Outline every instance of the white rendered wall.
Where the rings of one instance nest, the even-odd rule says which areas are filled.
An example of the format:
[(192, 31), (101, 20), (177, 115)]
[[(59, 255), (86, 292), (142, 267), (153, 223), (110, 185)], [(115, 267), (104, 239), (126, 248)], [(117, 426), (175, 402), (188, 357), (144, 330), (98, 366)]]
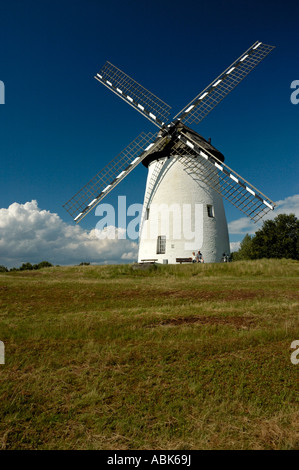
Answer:
[[(226, 217), (221, 196), (205, 184), (200, 177), (184, 165), (182, 158), (177, 157), (163, 158), (164, 164), (157, 179), (155, 173), (159, 171), (163, 163), (156, 160), (149, 164), (141, 225), (138, 260), (140, 262), (145, 259), (157, 259), (160, 264), (165, 260), (170, 264), (176, 264), (176, 258), (187, 258), (192, 256), (192, 252), (200, 250), (206, 263), (221, 262), (223, 253), (230, 254), (229, 241)], [(166, 254), (157, 254), (157, 239), (158, 235), (166, 235)], [(214, 217), (208, 217), (207, 205), (213, 206)], [(146, 221), (146, 210), (149, 206), (149, 217)], [(185, 161), (189, 157), (184, 157)]]

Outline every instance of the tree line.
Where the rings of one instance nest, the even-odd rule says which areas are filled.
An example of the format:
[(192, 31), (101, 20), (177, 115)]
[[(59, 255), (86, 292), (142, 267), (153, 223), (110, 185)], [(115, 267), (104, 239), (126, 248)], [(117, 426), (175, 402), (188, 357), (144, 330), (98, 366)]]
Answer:
[(41, 269), (47, 267), (53, 267), (53, 266), (50, 262), (46, 261), (43, 261), (37, 264), (32, 264), (28, 262), (27, 263), (23, 263), (19, 268), (14, 267), (9, 269), (7, 267), (0, 265), (0, 272), (22, 271), (29, 270), (36, 270)]
[(284, 258), (289, 259), (299, 260), (299, 221), (294, 214), (279, 214), (274, 220), (266, 220), (261, 228), (253, 235), (246, 234), (240, 245), (240, 249), (236, 252), (232, 253), (232, 261), (266, 258), (275, 258), (280, 259)]
[[(22, 271), (29, 270), (36, 270), (49, 267), (54, 267), (52, 266), (54, 265), (47, 261), (43, 261), (37, 264), (32, 264), (28, 262), (27, 263), (23, 263), (19, 268), (14, 267), (9, 269), (6, 267), (2, 265), (0, 265), (0, 272)], [(89, 266), (91, 262), (82, 262), (77, 266)], [(57, 268), (60, 265), (56, 265)]]

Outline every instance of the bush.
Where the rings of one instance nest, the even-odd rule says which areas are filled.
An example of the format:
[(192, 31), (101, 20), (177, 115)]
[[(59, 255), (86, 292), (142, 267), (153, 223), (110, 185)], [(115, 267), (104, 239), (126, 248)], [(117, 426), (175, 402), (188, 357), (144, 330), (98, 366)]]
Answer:
[[(42, 261), (42, 262), (33, 265), (30, 263), (23, 263), (19, 269), (14, 267), (15, 268), (11, 268), (10, 271), (19, 271), (32, 270), (36, 270), (47, 267), (51, 267), (53, 266), (50, 262), (46, 261)], [(1, 269), (0, 271), (1, 273)]]
[(40, 262), (37, 266), (37, 270), (38, 269), (49, 267), (53, 267), (53, 266), (50, 262), (46, 261), (44, 261)]
[(28, 270), (32, 270), (34, 269), (31, 263), (23, 263), (20, 268), (20, 271)]

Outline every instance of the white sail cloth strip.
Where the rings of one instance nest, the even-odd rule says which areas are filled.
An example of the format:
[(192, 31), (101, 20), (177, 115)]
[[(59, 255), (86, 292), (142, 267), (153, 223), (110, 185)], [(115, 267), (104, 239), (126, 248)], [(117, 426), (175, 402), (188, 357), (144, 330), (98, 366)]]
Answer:
[(199, 94), (181, 111), (174, 118), (186, 123), (198, 123), (226, 96), (274, 49), (274, 46), (266, 45), (260, 42), (256, 42), (207, 87)]
[(126, 74), (109, 62), (107, 62), (100, 71), (100, 72), (96, 74), (95, 78), (128, 103), (159, 127), (162, 127), (169, 117), (171, 107)]
[(184, 133), (180, 133), (174, 146), (171, 152), (172, 156), (178, 156), (183, 157), (182, 162), (190, 172), (194, 174), (219, 193), (236, 207), (256, 222), (261, 218), (270, 210), (274, 210), (275, 203), (266, 196), (224, 163), (217, 159), (211, 152), (206, 149), (201, 148), (200, 144)]

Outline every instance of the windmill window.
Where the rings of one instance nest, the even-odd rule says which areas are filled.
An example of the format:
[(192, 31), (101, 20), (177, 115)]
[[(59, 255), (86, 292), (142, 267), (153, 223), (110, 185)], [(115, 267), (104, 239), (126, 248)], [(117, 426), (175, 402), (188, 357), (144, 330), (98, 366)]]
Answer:
[(207, 205), (207, 209), (208, 217), (213, 218), (214, 216), (214, 210), (212, 205)]
[(157, 241), (157, 254), (165, 254), (166, 248), (166, 236), (158, 236)]
[(150, 207), (146, 208), (146, 215), (145, 219), (148, 220), (149, 218), (150, 208), (148, 208)]

